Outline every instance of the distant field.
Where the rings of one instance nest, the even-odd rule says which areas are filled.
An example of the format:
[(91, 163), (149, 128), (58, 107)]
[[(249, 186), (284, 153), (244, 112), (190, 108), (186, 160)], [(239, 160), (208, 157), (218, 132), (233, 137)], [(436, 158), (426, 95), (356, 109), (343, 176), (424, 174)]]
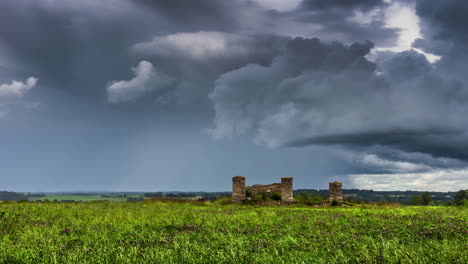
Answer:
[[(127, 197), (116, 196), (108, 197), (103, 197), (100, 195), (48, 195), (44, 197), (33, 197), (28, 200), (32, 201), (39, 200), (45, 201), (44, 200), (54, 201), (55, 200), (60, 201), (64, 200), (85, 201), (104, 201), (102, 200), (111, 201), (126, 201)], [(127, 196), (130, 197), (132, 196)]]
[(0, 263), (468, 263), (468, 209), (461, 207), (413, 207), (379, 208), (375, 207), (313, 208), (299, 205), (281, 206), (255, 206), (224, 204), (220, 202), (155, 202), (151, 201), (132, 203), (92, 202), (86, 203), (0, 203)]

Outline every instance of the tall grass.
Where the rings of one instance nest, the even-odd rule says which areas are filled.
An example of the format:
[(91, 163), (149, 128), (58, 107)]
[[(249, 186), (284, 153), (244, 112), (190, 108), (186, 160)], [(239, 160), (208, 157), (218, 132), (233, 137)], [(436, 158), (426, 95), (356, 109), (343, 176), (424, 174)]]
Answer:
[(300, 205), (280, 206), (249, 206), (215, 202), (179, 202), (153, 201), (136, 203), (104, 202), (72, 203), (0, 203), (0, 263), (468, 263), (468, 212), (466, 208), (446, 207), (406, 207), (384, 208), (374, 207), (330, 208), (312, 208)]

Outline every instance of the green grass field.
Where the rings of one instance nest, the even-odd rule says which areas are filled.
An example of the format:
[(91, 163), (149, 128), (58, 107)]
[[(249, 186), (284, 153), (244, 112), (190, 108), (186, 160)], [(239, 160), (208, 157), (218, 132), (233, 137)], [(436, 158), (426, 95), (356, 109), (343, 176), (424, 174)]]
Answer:
[[(54, 201), (55, 200), (60, 201), (64, 200), (85, 201), (104, 201), (102, 200), (118, 202), (121, 201), (126, 201), (127, 197), (116, 196), (108, 197), (103, 197), (100, 195), (46, 195), (48, 196), (40, 197), (33, 197), (28, 200), (32, 201), (39, 200), (45, 201), (44, 200)], [(132, 196), (127, 196), (130, 197)]]
[(468, 263), (468, 209), (461, 207), (411, 207), (379, 208), (375, 207), (313, 208), (300, 205), (278, 206), (252, 206), (202, 202), (155, 202), (147, 201), (137, 203), (103, 202), (73, 203), (0, 203), (0, 263)]

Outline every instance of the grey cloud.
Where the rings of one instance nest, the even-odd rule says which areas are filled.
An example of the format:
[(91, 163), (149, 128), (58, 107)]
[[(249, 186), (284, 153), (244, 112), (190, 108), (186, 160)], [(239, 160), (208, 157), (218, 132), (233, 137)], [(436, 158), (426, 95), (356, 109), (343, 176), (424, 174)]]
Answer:
[[(101, 180), (104, 186), (116, 176), (138, 175), (143, 166), (146, 176), (155, 183), (154, 170), (162, 170), (153, 158), (175, 150), (165, 164), (163, 175), (180, 175), (181, 182), (187, 180), (185, 170), (174, 173), (174, 167), (195, 166), (199, 175), (209, 175), (211, 183), (230, 166), (230, 173), (251, 168), (252, 175), (273, 175), (291, 172), (317, 185), (311, 169), (318, 175), (400, 172), (406, 168), (415, 173), (430, 168), (466, 168), (467, 152), (462, 148), (467, 140), (466, 54), (465, 4), (454, 1), (418, 1), (416, 5), (424, 36), (413, 45), (444, 56), (438, 64), (431, 64), (421, 55), (414, 52), (380, 54), (375, 62), (367, 60), (372, 47), (393, 46), (399, 30), (386, 27), (384, 15), (389, 1), (304, 0), (296, 9), (269, 10), (264, 1), (262, 7), (250, 0), (151, 1), (147, 0), (19, 0), (0, 2), (0, 84), (8, 85), (8, 94), (27, 94), (26, 100), (15, 103), (0, 101), (0, 117), (11, 112), (2, 122), (2, 159), (11, 175), (50, 175), (50, 185), (63, 177), (63, 168), (69, 168), (68, 179), (81, 179), (82, 175), (106, 175)], [(199, 132), (213, 121), (213, 113), (216, 117), (212, 135), (221, 138), (243, 134), (262, 146), (277, 147), (295, 146), (283, 151), (271, 151), (237, 140), (212, 143)], [(183, 163), (177, 150), (192, 151), (201, 157), (220, 157), (230, 147), (232, 159), (201, 163)], [(361, 162), (337, 162), (334, 152), (347, 151), (362, 157)], [(29, 75), (41, 78), (40, 88), (25, 89)], [(36, 163), (25, 170), (18, 169), (25, 154)], [(105, 104), (106, 99), (111, 102), (137, 102), (129, 104)], [(11, 79), (24, 82), (11, 86)], [(199, 155), (210, 143), (212, 149)], [(54, 166), (58, 160), (67, 166)], [(40, 111), (31, 110), (37, 106), (40, 101)], [(136, 66), (134, 76), (129, 69)], [(138, 169), (125, 171), (126, 166)], [(31, 177), (23, 182), (36, 181)], [(191, 139), (181, 143), (180, 138)], [(142, 155), (148, 149), (151, 155)], [(328, 179), (320, 178), (324, 185)]]
[(394, 46), (399, 32), (398, 29), (386, 27), (385, 18), (384, 10), (390, 5), (380, 0), (371, 0), (349, 1), (339, 0), (333, 1), (311, 0), (303, 0), (301, 4), (293, 11), (284, 13), (277, 13), (273, 14), (276, 19), (280, 19), (281, 23), (285, 24), (287, 29), (295, 26), (303, 29), (301, 36), (320, 36), (320, 38), (329, 41), (334, 40), (338, 40), (346, 43), (350, 43), (369, 39), (373, 40), (379, 47)]
[[(249, 60), (261, 64), (270, 64), (272, 57), (276, 56), (287, 38), (270, 35), (250, 35), (211, 31), (200, 31), (198, 32), (180, 32), (172, 34), (154, 36), (150, 41), (136, 43), (132, 48), (136, 53), (161, 59), (165, 59), (176, 57), (185, 61), (181, 64), (189, 62), (193, 62), (201, 64), (208, 63), (215, 63), (218, 68), (222, 62), (230, 64), (241, 65), (245, 65)], [(228, 69), (236, 66), (228, 65)]]
[(173, 99), (180, 103), (207, 103), (207, 94), (213, 89), (214, 81), (222, 74), (244, 66), (250, 63), (254, 63), (262, 65), (269, 65), (276, 56), (283, 50), (288, 38), (279, 36), (258, 34), (239, 34), (210, 31), (201, 31), (197, 32), (184, 32), (154, 36), (151, 40), (137, 43), (131, 47), (134, 54), (142, 58), (150, 58), (158, 63), (160, 69), (178, 80), (173, 92)]
[(241, 134), (252, 134), (255, 142), (269, 147), (298, 146), (317, 144), (358, 146), (362, 148), (379, 145), (395, 148), (407, 152), (417, 152), (426, 153), (436, 157), (447, 157), (464, 160), (468, 160), (468, 152), (462, 147), (467, 138), (467, 127), (463, 120), (468, 112), (468, 108), (464, 102), (468, 99), (468, 94), (459, 81), (442, 78), (420, 53), (409, 51), (396, 54), (383, 61), (381, 66), (382, 74), (375, 73), (376, 65), (364, 58), (372, 47), (372, 42), (358, 43), (349, 46), (338, 43), (323, 43), (316, 39), (306, 39), (296, 38), (289, 42), (283, 55), (276, 58), (270, 67), (250, 65), (223, 75), (217, 80), (215, 89), (211, 95), (216, 111), (215, 126), (212, 132), (214, 137), (221, 138)]
[[(42, 0), (26, 0), (14, 2), (6, 1), (0, 2), (0, 33), (3, 50), (13, 61), (12, 69), (20, 69), (25, 73), (41, 76), (45, 89), (55, 89), (78, 95), (100, 103), (106, 95), (105, 90), (99, 90), (94, 87), (104, 87), (106, 81), (127, 75), (129, 65), (133, 65), (143, 60), (148, 60), (178, 80), (177, 88), (173, 92), (178, 101), (193, 101), (206, 103), (206, 94), (212, 89), (214, 80), (221, 74), (251, 63), (269, 65), (272, 59), (278, 55), (287, 39), (277, 35), (275, 27), (270, 27), (272, 23), (280, 23), (290, 30), (295, 27), (288, 25), (287, 21), (302, 16), (300, 11), (282, 13), (267, 11), (251, 1), (231, 1), (205, 0), (194, 3), (185, 1), (128, 1), (106, 0), (97, 4), (92, 1), (65, 1), (58, 3)], [(222, 53), (215, 53), (202, 59), (197, 59), (170, 45), (169, 37), (183, 37), (201, 35), (218, 37), (227, 43)], [(329, 20), (321, 18), (328, 15), (328, 11), (318, 12), (314, 11), (316, 22), (325, 26), (322, 33), (334, 31), (326, 25), (343, 14)], [(186, 47), (210, 45), (200, 37), (198, 43), (187, 43)], [(357, 30), (359, 24), (343, 22), (337, 24), (350, 25)], [(349, 36), (364, 37), (354, 32)], [(129, 47), (134, 47), (138, 52), (130, 52)], [(303, 27), (311, 21), (300, 22)], [(346, 29), (337, 31), (338, 36), (343, 33)], [(12, 30), (11, 24), (18, 25)], [(378, 33), (387, 30), (378, 29)], [(40, 36), (47, 34), (47, 39)], [(107, 12), (97, 12), (103, 9)]]
[(167, 18), (172, 22), (181, 26), (186, 30), (198, 30), (231, 31), (240, 28), (241, 21), (237, 18), (242, 12), (247, 11), (248, 13), (248, 7), (252, 5), (249, 1), (242, 0), (238, 1), (210, 0), (187, 1), (183, 0), (173, 0), (169, 1), (163, 0), (135, 0), (139, 3), (146, 7), (151, 8), (154, 12)]
[(327, 145), (345, 145), (363, 147), (368, 147), (374, 145), (378, 145), (390, 147), (410, 152), (429, 153), (435, 158), (445, 157), (464, 160), (468, 160), (468, 153), (463, 146), (463, 142), (467, 140), (467, 136), (458, 132), (421, 130), (422, 131), (396, 131), (374, 132), (364, 132), (357, 134), (339, 134), (320, 136), (288, 143), (286, 146), (294, 147), (295, 146), (302, 146), (310, 144)]
[(466, 34), (468, 30), (465, 25), (468, 21), (466, 16), (466, 12), (468, 9), (468, 3), (463, 1), (451, 0), (442, 1), (432, 0), (418, 0), (416, 3), (416, 10), (417, 14), (423, 22), (422, 27), (424, 38), (429, 38), (435, 40), (444, 40), (468, 43), (468, 38)]
[[(276, 58), (270, 67), (266, 67), (258, 65), (250, 65), (222, 76), (217, 80), (215, 89), (211, 95), (217, 115), (214, 134), (220, 137), (232, 135), (236, 131), (243, 131), (252, 129), (260, 123), (264, 123), (257, 132), (262, 133), (261, 127), (281, 125), (286, 122), (290, 122), (303, 123), (305, 129), (314, 129), (307, 121), (314, 115), (318, 117), (314, 122), (320, 122), (324, 117), (322, 112), (307, 107), (314, 104), (325, 106), (320, 100), (334, 92), (343, 92), (351, 97), (352, 89), (340, 85), (343, 81), (348, 83), (348, 77), (358, 77), (371, 83), (380, 81), (372, 75), (374, 64), (364, 59), (361, 51), (373, 43), (368, 42), (360, 44), (356, 44), (352, 47), (337, 43), (325, 44), (318, 39), (309, 39), (297, 38), (291, 40), (288, 44), (283, 55)], [(356, 86), (356, 89), (367, 90), (360, 86)], [(306, 89), (311, 86), (316, 86), (316, 89)], [(276, 130), (268, 129), (265, 133)], [(269, 137), (265, 134), (261, 138)], [(360, 46), (364, 48), (356, 48)]]
[[(184, 1), (133, 1), (105, 0), (98, 3), (89, 0), (52, 2), (46, 0), (0, 1), (0, 57), (7, 55), (10, 63), (9, 68), (13, 71), (20, 69), (15, 75), (30, 74), (41, 77), (41, 82), (46, 92), (66, 94), (99, 104), (107, 98), (106, 83), (110, 80), (126, 79), (129, 67), (143, 60), (153, 63), (161, 72), (165, 72), (176, 80), (174, 89), (165, 91), (164, 98), (172, 98), (171, 103), (190, 104), (210, 112), (211, 108), (207, 96), (219, 75), (250, 63), (268, 65), (278, 53), (287, 38), (271, 34), (264, 34), (247, 28), (251, 25), (257, 25), (257, 12), (261, 18), (266, 11), (250, 1), (197, 1), (197, 3)], [(221, 49), (216, 50), (216, 46), (210, 46), (213, 39), (221, 42)], [(185, 46), (180, 45), (185, 40)]]
[(301, 4), (300, 3), (300, 8), (307, 9), (314, 9), (312, 10), (321, 9), (340, 8), (348, 10), (355, 9), (370, 10), (379, 7), (383, 7), (389, 5), (385, 1), (381, 0), (357, 0), (353, 1), (341, 0), (303, 0)]
[[(5, 66), (11, 69), (20, 69), (22, 72), (40, 76), (45, 90), (59, 90), (81, 96), (101, 102), (105, 93), (105, 89), (96, 89), (96, 85), (103, 87), (108, 80), (115, 77), (116, 72), (125, 75), (129, 66), (138, 62), (128, 52), (128, 47), (139, 40), (143, 39), (153, 32), (166, 27), (167, 23), (161, 18), (150, 15), (148, 11), (142, 9), (127, 1), (107, 0), (98, 2), (92, 1), (66, 1), (25, 0), (21, 1), (0, 1), (0, 40), (2, 44), (2, 50), (9, 59), (10, 64)], [(98, 12), (105, 9), (107, 12)]]
[(395, 82), (399, 82), (412, 79), (413, 78), (417, 78), (425, 74), (429, 74), (432, 69), (432, 65), (428, 61), (424, 55), (414, 52), (404, 52), (400, 53), (396, 53), (388, 55), (387, 59), (380, 60), (381, 66), (381, 70), (383, 70), (390, 81)]
[[(329, 40), (340, 40), (348, 43), (368, 39), (374, 39), (378, 45), (393, 45), (399, 30), (385, 27), (383, 11), (388, 5), (385, 1), (378, 0), (340, 1), (304, 0), (295, 10), (283, 12), (268, 9), (265, 4), (259, 5), (255, 1), (243, 0), (230, 1), (214, 0), (189, 1), (177, 0), (173, 1), (155, 0), (136, 0), (144, 7), (150, 7), (154, 13), (165, 18), (172, 23), (174, 27), (183, 32), (212, 31), (220, 31), (233, 33), (238, 32), (266, 32), (288, 36), (305, 36), (310, 37), (318, 35)], [(361, 15), (367, 21), (361, 21), (355, 17)]]
[[(450, 169), (461, 169), (467, 167), (467, 162), (459, 159), (443, 157), (435, 157), (430, 154), (418, 152), (406, 152), (402, 150), (395, 148), (387, 147), (389, 146), (374, 145), (366, 148), (366, 152), (375, 155), (381, 159), (393, 162), (403, 161), (408, 163), (422, 165), (427, 166), (431, 168)], [(447, 133), (447, 137), (451, 136), (456, 135), (456, 133)]]
[(455, 79), (463, 80), (467, 84), (468, 78), (465, 73), (468, 50), (468, 29), (466, 26), (468, 23), (468, 19), (466, 15), (468, 11), (468, 3), (465, 1), (450, 0), (444, 1), (429, 0), (425, 1), (420, 0), (416, 2), (416, 12), (420, 19), (421, 31), (423, 38), (416, 40), (413, 45), (426, 51), (442, 56), (441, 60), (437, 64), (437, 70), (443, 74)]

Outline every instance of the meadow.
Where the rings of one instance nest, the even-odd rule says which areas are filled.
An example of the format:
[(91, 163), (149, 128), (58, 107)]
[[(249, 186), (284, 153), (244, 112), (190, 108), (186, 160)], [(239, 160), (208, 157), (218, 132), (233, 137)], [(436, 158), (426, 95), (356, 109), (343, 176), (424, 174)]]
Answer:
[[(125, 197), (114, 195), (116, 196), (109, 195), (105, 197), (104, 197), (100, 195), (72, 195), (66, 194), (64, 195), (49, 195), (41, 197), (33, 197), (29, 198), (30, 201), (34, 201), (38, 200), (45, 201), (43, 200), (54, 201), (67, 201), (71, 200), (78, 201), (104, 201), (102, 200), (117, 202), (121, 201), (123, 202), (127, 200), (127, 197)], [(128, 196), (131, 197), (133, 196)]]
[(8, 202), (0, 203), (0, 263), (245, 263), (468, 263), (468, 209), (461, 207), (380, 207), (365, 205), (360, 206), (315, 208), (302, 205), (245, 205), (231, 204), (225, 201), (207, 202), (180, 202), (147, 201), (134, 203), (122, 202), (42, 203), (22, 202), (18, 203)]

